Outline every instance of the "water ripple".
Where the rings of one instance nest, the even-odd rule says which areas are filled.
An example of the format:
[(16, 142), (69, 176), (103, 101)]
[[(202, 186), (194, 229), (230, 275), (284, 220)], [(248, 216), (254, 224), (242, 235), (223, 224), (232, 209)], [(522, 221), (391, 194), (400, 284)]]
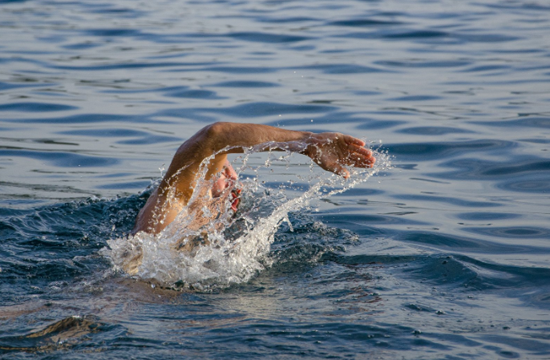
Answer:
[(365, 66), (361, 65), (343, 64), (324, 64), (322, 65), (312, 65), (300, 67), (297, 69), (312, 70), (320, 70), (326, 74), (351, 74), (358, 73), (356, 74), (364, 73), (385, 72), (387, 71), (379, 68)]
[(529, 227), (526, 226), (522, 227), (468, 227), (464, 228), (464, 231), (473, 232), (473, 233), (489, 235), (495, 237), (502, 238), (515, 239), (519, 238), (527, 240), (528, 239), (546, 239), (550, 238), (550, 233), (549, 229)]
[(469, 130), (451, 127), (439, 126), (427, 126), (423, 127), (413, 127), (405, 128), (401, 130), (397, 130), (397, 132), (402, 133), (416, 135), (441, 136), (440, 135), (452, 134), (473, 133), (473, 131)]
[[(153, 134), (148, 132), (130, 129), (86, 129), (84, 130), (74, 130), (57, 132), (58, 134), (67, 135), (83, 136), (95, 138), (99, 137), (118, 138), (116, 142), (118, 144), (135, 145), (154, 144), (168, 142), (181, 142), (182, 138), (171, 136)], [(130, 139), (122, 140), (122, 138), (128, 138), (130, 137), (135, 139)]]
[[(548, 216), (550, 116), (548, 104), (550, 8), (544, 1), (424, 2), (345, 1), (337, 2), (228, 0), (136, 3), (129, 0), (102, 2), (0, 0), (0, 41), (2, 73), (0, 84), (0, 329), (0, 357), (58, 357), (85, 352), (86, 358), (152, 358), (175, 353), (191, 358), (347, 358), (543, 358), (549, 355), (550, 257)], [(122, 277), (98, 252), (108, 240), (125, 236), (159, 176), (159, 168), (170, 160), (177, 145), (205, 124), (216, 121), (254, 122), (288, 129), (347, 132), (389, 152), (395, 168), (348, 192), (310, 204), (315, 211), (300, 211), (281, 223), (270, 252), (260, 260), (265, 267), (247, 282), (219, 291), (182, 293)], [(288, 166), (273, 166), (274, 173), (262, 174), (266, 191), (276, 192), (289, 175), (303, 176), (287, 190), (302, 193), (308, 186), (307, 158), (300, 157)], [(265, 158), (258, 154), (252, 161), (262, 164)]]
[(454, 216), (460, 219), (465, 220), (485, 221), (496, 220), (507, 220), (514, 219), (522, 217), (522, 215), (518, 214), (505, 213), (485, 212), (469, 212), (465, 213), (460, 213)]
[[(480, 180), (496, 180), (501, 184), (517, 184), (511, 186), (510, 190), (515, 187), (518, 191), (522, 186), (518, 184), (525, 182), (535, 184), (542, 181), (550, 170), (550, 162), (545, 160), (537, 159), (523, 159), (522, 161), (516, 160), (521, 165), (512, 165), (509, 161), (499, 162), (483, 160), (476, 158), (467, 158), (465, 159), (458, 159), (445, 162), (443, 166), (457, 169), (456, 171), (434, 174), (433, 177), (448, 179), (452, 178), (457, 179), (469, 179), (474, 178)], [(532, 191), (538, 188), (542, 191), (546, 186), (540, 189), (538, 185), (531, 188), (531, 186), (526, 186), (525, 190)]]
[(74, 110), (78, 109), (78, 107), (66, 105), (49, 103), (20, 102), (20, 103), (0, 104), (0, 111), (9, 111), (32, 112), (50, 112), (63, 111)]
[(465, 251), (477, 253), (495, 254), (524, 253), (535, 253), (540, 250), (535, 247), (524, 245), (516, 245), (510, 246), (478, 239), (455, 235), (437, 233), (421, 231), (410, 231), (399, 236), (399, 240), (410, 242), (427, 246), (442, 250), (453, 251)]
[(532, 127), (546, 129), (550, 128), (550, 117), (529, 116), (525, 116), (519, 118), (501, 121), (479, 122), (471, 122), (477, 124), (481, 124), (485, 126), (496, 127), (510, 127), (515, 128), (528, 127)]
[[(385, 147), (393, 154), (405, 160), (420, 158), (424, 160), (433, 159), (442, 159), (458, 155), (463, 155), (470, 152), (489, 151), (509, 149), (517, 146), (515, 143), (496, 139), (486, 139), (484, 140), (477, 140), (453, 142), (432, 142), (414, 143), (386, 144)], [(466, 160), (456, 160), (456, 161), (445, 163), (445, 166), (459, 167), (463, 168), (469, 166), (465, 163), (471, 164)], [(478, 160), (470, 160), (474, 162)]]
[(259, 88), (272, 87), (276, 87), (280, 86), (279, 84), (271, 82), (259, 81), (248, 81), (243, 80), (239, 81), (228, 81), (217, 83), (211, 86), (221, 87), (242, 88)]
[(200, 115), (205, 113), (216, 114), (221, 114), (237, 118), (249, 118), (293, 114), (313, 114), (334, 111), (336, 107), (321, 105), (296, 105), (267, 102), (254, 102), (223, 108), (199, 108), (193, 109), (187, 108), (179, 110), (173, 109), (159, 112), (157, 115), (162, 116), (173, 116), (199, 119), (204, 118)]
[(405, 60), (387, 60), (375, 61), (374, 63), (379, 65), (388, 67), (407, 68), (432, 68), (463, 67), (467, 65), (471, 64), (471, 61), (465, 60), (460, 60), (454, 59), (433, 61), (429, 60), (417, 59), (409, 59)]
[(120, 163), (120, 159), (95, 156), (92, 156), (67, 152), (58, 152), (52, 151), (48, 152), (44, 151), (36, 151), (24, 149), (6, 148), (0, 148), (0, 157), (21, 157), (35, 159), (44, 161), (54, 166), (61, 167), (101, 167), (112, 166)]
[[(148, 116), (134, 115), (101, 114), (89, 114), (76, 115), (63, 117), (43, 118), (13, 119), (4, 119), (4, 121), (18, 123), (41, 124), (75, 124), (98, 123), (112, 122), (131, 123), (150, 123), (150, 119)], [(156, 122), (161, 123), (164, 121), (156, 120)]]
[(359, 27), (373, 27), (382, 26), (397, 25), (401, 25), (403, 22), (396, 21), (382, 20), (378, 20), (370, 18), (371, 19), (352, 19), (329, 22), (327, 25), (332, 26)]
[(224, 35), (238, 40), (257, 42), (268, 43), (292, 43), (304, 41), (312, 39), (310, 37), (290, 35), (285, 35), (269, 33), (255, 32), (240, 32), (236, 33), (231, 33)]
[(478, 207), (476, 208), (485, 207), (497, 207), (502, 205), (493, 202), (481, 201), (471, 201), (459, 198), (447, 197), (446, 196), (420, 195), (405, 194), (403, 195), (394, 196), (400, 200), (410, 200), (422, 202), (435, 202), (446, 203), (462, 207)]

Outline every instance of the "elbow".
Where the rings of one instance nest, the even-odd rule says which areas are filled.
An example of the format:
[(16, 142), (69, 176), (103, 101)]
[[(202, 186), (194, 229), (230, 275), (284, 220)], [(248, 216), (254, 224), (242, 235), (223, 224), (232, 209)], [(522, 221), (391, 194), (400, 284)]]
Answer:
[(227, 129), (230, 123), (224, 122), (217, 122), (207, 126), (203, 129), (205, 132), (205, 136), (210, 139), (214, 139), (219, 138), (222, 134), (227, 133)]
[(225, 122), (217, 122), (207, 126), (201, 130), (202, 136), (200, 142), (207, 147), (213, 152), (219, 151), (228, 145), (226, 138), (230, 131), (231, 123)]

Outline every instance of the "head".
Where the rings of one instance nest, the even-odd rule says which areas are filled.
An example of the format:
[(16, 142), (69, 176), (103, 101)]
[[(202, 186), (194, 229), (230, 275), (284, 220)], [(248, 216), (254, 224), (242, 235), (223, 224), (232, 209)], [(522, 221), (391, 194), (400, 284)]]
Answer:
[(224, 164), (223, 168), (218, 178), (214, 182), (211, 189), (211, 193), (213, 198), (225, 197), (231, 195), (230, 202), (231, 200), (231, 207), (235, 212), (239, 203), (239, 199), (238, 197), (241, 191), (241, 190), (236, 188), (238, 177), (238, 175), (228, 160)]
[(227, 159), (219, 176), (214, 182), (211, 191), (212, 197), (220, 197), (227, 189), (231, 189), (235, 186), (237, 182), (238, 176), (236, 172), (233, 168)]

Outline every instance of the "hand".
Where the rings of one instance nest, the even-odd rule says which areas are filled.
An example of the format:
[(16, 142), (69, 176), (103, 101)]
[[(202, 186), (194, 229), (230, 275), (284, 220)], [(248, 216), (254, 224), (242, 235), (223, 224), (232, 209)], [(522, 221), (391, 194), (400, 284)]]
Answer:
[(341, 175), (345, 178), (349, 177), (351, 173), (343, 166), (350, 166), (363, 168), (372, 167), (376, 161), (371, 150), (365, 148), (365, 143), (357, 138), (339, 133), (322, 133), (318, 134), (313, 134), (310, 138), (306, 140), (307, 147), (304, 153), (308, 156), (323, 169)]

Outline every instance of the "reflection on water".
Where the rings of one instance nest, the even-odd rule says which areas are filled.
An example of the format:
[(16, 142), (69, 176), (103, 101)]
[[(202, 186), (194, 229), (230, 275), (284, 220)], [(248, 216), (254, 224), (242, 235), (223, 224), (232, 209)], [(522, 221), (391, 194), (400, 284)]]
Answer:
[[(549, 7), (542, 1), (427, 2), (365, 1), (180, 1), (145, 3), (123, 0), (90, 3), (41, 0), (0, 2), (0, 351), (4, 357), (112, 358), (173, 356), (196, 357), (325, 357), (410, 358), (547, 358), (550, 294), (548, 285), (549, 95)], [(137, 281), (113, 270), (109, 259), (99, 254), (109, 239), (123, 239), (133, 226), (134, 218), (177, 147), (206, 124), (216, 121), (243, 121), (310, 131), (341, 131), (371, 141), (371, 146), (390, 153), (394, 167), (342, 193), (322, 198), (272, 226), (262, 270), (225, 288), (210, 288), (210, 292), (174, 292), (157, 281)], [(296, 157), (289, 165), (275, 163), (258, 177), (263, 190), (274, 192), (284, 184), (290, 200), (308, 190), (308, 161)], [(247, 165), (259, 169), (266, 161), (261, 155), (250, 155)], [(257, 175), (243, 171), (241, 176), (250, 180)]]

